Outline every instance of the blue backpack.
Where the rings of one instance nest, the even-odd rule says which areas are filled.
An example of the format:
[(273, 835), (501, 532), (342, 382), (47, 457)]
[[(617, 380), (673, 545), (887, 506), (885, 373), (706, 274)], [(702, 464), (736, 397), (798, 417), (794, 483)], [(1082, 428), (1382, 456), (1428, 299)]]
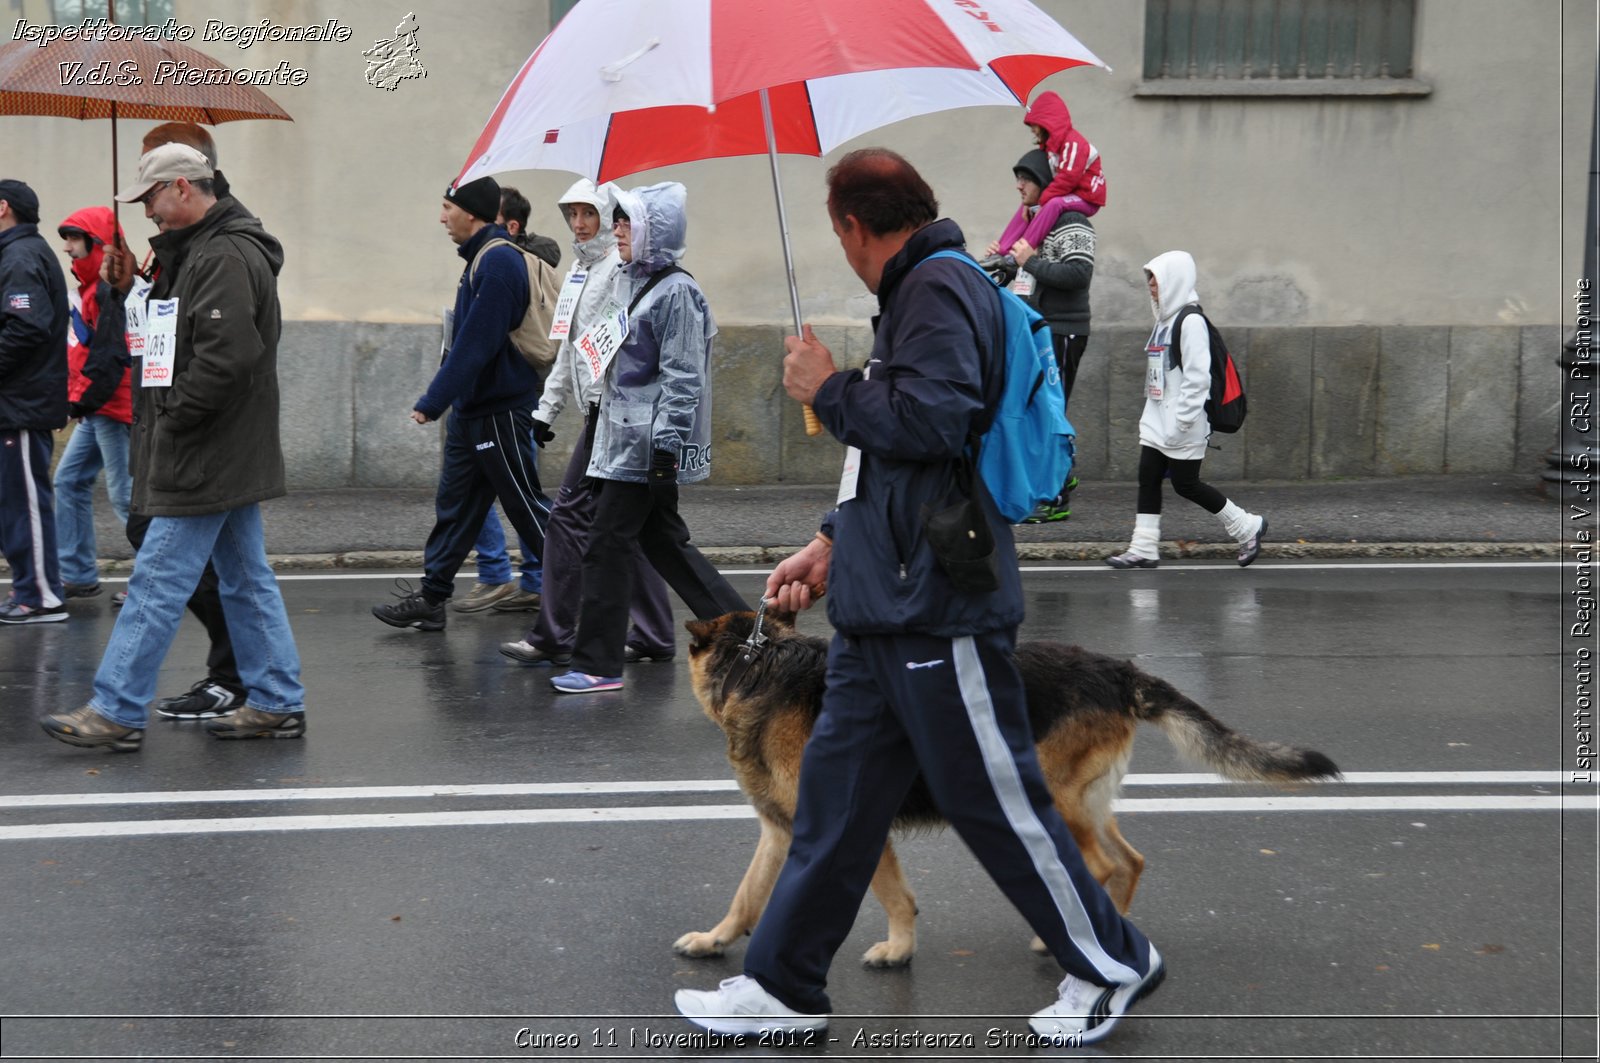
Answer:
[[(1054, 357), (1047, 324), (1040, 315), (1012, 291), (998, 287), (1004, 348), (1003, 376), (999, 401), (990, 411), (989, 425), (974, 439), (979, 474), (1003, 517), (1013, 524), (1022, 522), (1040, 503), (1055, 499), (1072, 471), (1075, 433), (1065, 414), (1065, 401), (1059, 369)], [(987, 273), (970, 256), (946, 249), (922, 259), (950, 258), (968, 263), (991, 283)]]

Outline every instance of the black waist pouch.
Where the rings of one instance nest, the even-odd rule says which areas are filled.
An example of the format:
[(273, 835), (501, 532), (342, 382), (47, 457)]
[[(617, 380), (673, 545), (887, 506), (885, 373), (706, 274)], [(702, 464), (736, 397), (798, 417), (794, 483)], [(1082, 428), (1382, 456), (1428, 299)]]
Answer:
[(970, 458), (964, 458), (956, 474), (954, 502), (939, 509), (923, 506), (922, 521), (926, 537), (937, 561), (955, 588), (965, 593), (988, 593), (999, 589), (998, 562), (993, 534), (979, 499), (984, 487), (976, 475)]

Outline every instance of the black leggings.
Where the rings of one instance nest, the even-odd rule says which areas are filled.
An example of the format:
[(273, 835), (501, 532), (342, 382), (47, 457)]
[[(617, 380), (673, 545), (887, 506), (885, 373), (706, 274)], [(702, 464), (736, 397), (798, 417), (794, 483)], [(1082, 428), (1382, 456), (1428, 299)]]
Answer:
[(1213, 514), (1219, 513), (1227, 503), (1226, 496), (1198, 478), (1203, 459), (1185, 460), (1172, 459), (1154, 448), (1142, 445), (1138, 473), (1138, 499), (1137, 512), (1143, 514), (1160, 514), (1162, 504), (1162, 479), (1169, 471), (1174, 489), (1178, 495), (1198, 504)]

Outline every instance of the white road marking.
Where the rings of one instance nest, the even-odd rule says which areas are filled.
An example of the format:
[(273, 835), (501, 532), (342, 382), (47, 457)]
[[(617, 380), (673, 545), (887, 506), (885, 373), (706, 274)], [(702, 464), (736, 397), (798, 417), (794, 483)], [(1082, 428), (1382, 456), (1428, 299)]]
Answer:
[[(551, 824), (752, 819), (756, 816), (750, 805), (723, 805), (494, 810), (453, 812), (294, 816), (34, 824), (0, 827), (0, 842), (177, 834), (244, 833), (321, 830), (493, 826)], [(1589, 796), (1474, 796), (1185, 798), (1131, 799), (1116, 802), (1117, 813), (1320, 812), (1347, 811), (1364, 812), (1534, 811), (1600, 812), (1600, 798)]]
[[(1287, 571), (1342, 570), (1477, 569), (1576, 568), (1579, 562), (1562, 560), (1405, 561), (1364, 561), (1299, 563), (1290, 558), (1256, 564), (1260, 570)], [(331, 572), (297, 573), (276, 573), (278, 582), (313, 581), (341, 581), (421, 579), (421, 572), (399, 572), (391, 570), (365, 573)], [(1085, 561), (1071, 565), (1022, 565), (1021, 573), (1126, 574), (1097, 562)], [(1236, 567), (1224, 559), (1213, 562), (1163, 562), (1162, 571), (1231, 571)], [(723, 576), (770, 576), (772, 567), (756, 568), (718, 569)], [(100, 582), (116, 584), (128, 582), (127, 576), (107, 577)], [(12, 583), (10, 579), (3, 579), (0, 585)]]
[[(20, 795), (0, 795), (0, 810), (43, 807), (334, 800), (352, 800), (716, 792), (737, 792), (737, 783), (731, 779), (663, 780), (490, 784), (335, 787)], [(1346, 772), (1341, 782), (1301, 785), (1474, 786), (1565, 785), (1570, 774), (1558, 771), (1441, 771), (1433, 772)], [(1126, 775), (1122, 786), (1154, 786), (1271, 785), (1240, 783), (1209, 773), (1150, 773)]]

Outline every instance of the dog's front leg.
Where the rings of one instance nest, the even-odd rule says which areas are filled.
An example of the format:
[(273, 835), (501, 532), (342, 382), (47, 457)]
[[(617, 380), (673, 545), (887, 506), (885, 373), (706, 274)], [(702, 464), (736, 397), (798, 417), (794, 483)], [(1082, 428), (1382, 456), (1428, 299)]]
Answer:
[(721, 922), (710, 931), (685, 933), (674, 944), (674, 950), (679, 954), (692, 957), (710, 957), (722, 955), (727, 945), (753, 929), (767, 902), (792, 840), (791, 832), (762, 816), (758, 816), (761, 824), (761, 833), (755, 852), (727, 913)]
[(914, 895), (907, 882), (891, 842), (887, 842), (871, 882), (871, 889), (885, 910), (888, 920), (889, 937), (868, 949), (862, 958), (866, 966), (882, 968), (909, 965), (916, 948), (915, 918), (917, 913)]

